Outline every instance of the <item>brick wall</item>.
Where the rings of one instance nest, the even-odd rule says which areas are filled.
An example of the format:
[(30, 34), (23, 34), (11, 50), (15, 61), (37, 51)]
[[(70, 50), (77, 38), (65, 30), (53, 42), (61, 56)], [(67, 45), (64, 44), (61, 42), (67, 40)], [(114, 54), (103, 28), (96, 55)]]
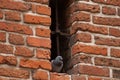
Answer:
[[(71, 48), (71, 53), (72, 57), (70, 60), (68, 73), (70, 74), (74, 74), (73, 79), (73, 80), (114, 80), (119, 80), (120, 78), (120, 34), (120, 10), (119, 11), (120, 5), (120, 1), (116, 0), (77, 0), (73, 2), (68, 9), (67, 15), (68, 14), (70, 14), (69, 18), (68, 16), (68, 21), (67, 26), (70, 27), (70, 34), (72, 34), (74, 39), (74, 43)], [(76, 74), (80, 74), (80, 76), (76, 76)], [(81, 77), (82, 75), (82, 79), (81, 78)]]
[(49, 72), (51, 69), (51, 64), (49, 60), (50, 58), (50, 50), (51, 46), (50, 33), (50, 29), (51, 20), (50, 16), (51, 14), (51, 10), (49, 6), (48, 7), (49, 0), (0, 0), (0, 80), (33, 80), (37, 79), (42, 80), (49, 80)]
[(0, 80), (112, 80), (119, 80), (120, 78), (120, 27), (119, 29), (120, 23), (120, 0), (70, 0), (69, 2), (70, 6), (67, 9), (65, 14), (66, 16), (66, 27), (70, 30), (72, 45), (70, 45), (71, 49), (71, 57), (68, 62), (67, 67), (68, 69), (67, 74), (63, 73), (54, 73), (50, 72), (51, 70), (50, 56), (52, 53), (50, 52), (51, 46), (51, 42), (50, 37), (51, 29), (50, 31), (51, 20), (50, 16), (51, 14), (51, 10), (49, 6), (49, 0), (0, 0)]

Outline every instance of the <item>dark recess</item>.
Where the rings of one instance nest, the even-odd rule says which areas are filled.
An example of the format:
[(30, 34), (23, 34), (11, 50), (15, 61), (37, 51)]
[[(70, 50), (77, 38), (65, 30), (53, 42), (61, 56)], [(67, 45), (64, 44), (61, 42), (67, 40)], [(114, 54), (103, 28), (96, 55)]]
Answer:
[(56, 7), (57, 5), (58, 7), (57, 11), (58, 14), (57, 19), (58, 17), (58, 22), (60, 34), (62, 31), (62, 33), (66, 33), (69, 34), (69, 29), (67, 28), (65, 24), (66, 24), (65, 20), (66, 22), (66, 11), (68, 4), (66, 4), (70, 1), (66, 0), (57, 0), (57, 3), (59, 4), (56, 5), (56, 0), (50, 0), (49, 6), (51, 7), (51, 17), (52, 21), (50, 29), (51, 29), (52, 33), (51, 32), (51, 40), (52, 44), (50, 45), (52, 45), (51, 52), (51, 60), (55, 58), (57, 55), (57, 40), (56, 39), (58, 35), (59, 35), (59, 51), (61, 56), (63, 57), (64, 61), (64, 68), (63, 72), (65, 72), (66, 68), (65, 70), (65, 66), (67, 62), (70, 57), (70, 49), (69, 44), (70, 36), (62, 35), (58, 34), (52, 34), (53, 33), (56, 31), (56, 25), (57, 27), (56, 22)]

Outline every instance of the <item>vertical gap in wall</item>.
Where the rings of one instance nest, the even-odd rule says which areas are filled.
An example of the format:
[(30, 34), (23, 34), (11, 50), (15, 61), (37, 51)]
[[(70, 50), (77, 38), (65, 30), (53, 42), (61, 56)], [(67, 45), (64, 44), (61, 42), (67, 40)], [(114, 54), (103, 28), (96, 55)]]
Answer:
[(50, 28), (51, 30), (51, 47), (52, 45), (51, 50), (51, 61), (53, 58), (54, 60), (57, 55), (57, 50), (56, 45), (57, 47), (56, 40), (56, 35), (54, 34), (52, 34), (56, 29), (56, 10), (55, 12), (56, 8), (55, 0), (50, 0), (49, 6), (51, 7), (51, 18), (52, 22)]
[[(58, 13), (57, 11), (58, 14), (57, 19), (58, 17), (59, 29), (60, 33), (59, 34), (59, 48), (60, 54), (63, 58), (64, 62), (64, 68), (62, 72), (65, 72), (66, 71), (65, 67), (67, 62), (69, 58), (71, 53), (70, 54), (70, 49), (68, 45), (69, 45), (70, 35), (69, 37), (69, 31), (67, 27), (65, 26), (66, 22), (65, 23), (66, 19), (65, 20), (66, 17), (65, 12), (66, 14), (66, 9), (65, 5), (66, 1), (62, 0), (58, 0)], [(51, 42), (52, 42), (51, 46), (52, 44), (51, 53), (51, 60), (55, 58), (57, 55), (57, 42), (56, 37), (57, 35), (56, 34), (52, 34), (53, 33), (56, 31), (56, 0), (50, 0), (50, 4), (49, 5), (51, 8), (51, 16), (52, 22), (50, 28), (52, 32), (51, 34)], [(66, 35), (67, 33), (68, 35)]]

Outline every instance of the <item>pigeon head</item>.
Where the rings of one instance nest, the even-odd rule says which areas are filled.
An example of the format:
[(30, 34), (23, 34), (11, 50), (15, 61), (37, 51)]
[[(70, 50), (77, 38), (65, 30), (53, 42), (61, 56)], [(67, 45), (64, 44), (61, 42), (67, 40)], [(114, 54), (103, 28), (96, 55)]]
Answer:
[(62, 56), (58, 56), (57, 55), (56, 60), (60, 61), (64, 61), (63, 60)]
[(55, 59), (55, 63), (59, 66), (63, 64), (63, 60), (62, 56), (57, 56)]

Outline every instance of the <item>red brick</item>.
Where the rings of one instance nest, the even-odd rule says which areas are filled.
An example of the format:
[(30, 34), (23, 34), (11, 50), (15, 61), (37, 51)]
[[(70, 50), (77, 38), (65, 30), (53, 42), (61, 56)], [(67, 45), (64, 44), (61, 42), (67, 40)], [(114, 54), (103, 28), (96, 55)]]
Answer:
[(20, 79), (16, 78), (18, 79), (14, 78), (10, 78), (4, 77), (0, 77), (0, 80), (22, 80)]
[(82, 44), (79, 43), (79, 44), (74, 45), (72, 48), (72, 54), (75, 55), (73, 54), (84, 52), (85, 53), (99, 55), (105, 55), (103, 56), (107, 55), (107, 48), (95, 46), (86, 45)]
[(11, 22), (13, 23), (4, 22), (0, 22), (0, 30), (2, 30), (10, 32), (15, 32), (25, 34), (29, 34), (27, 35), (33, 34), (32, 29), (28, 26), (15, 23)]
[(39, 24), (47, 26), (50, 26), (51, 22), (51, 18), (49, 17), (38, 16), (34, 15), (26, 14), (24, 16), (24, 21), (25, 23), (34, 24)]
[(14, 11), (6, 11), (5, 14), (5, 19), (7, 20), (16, 21), (20, 21), (21, 19), (20, 15), (21, 16), (22, 15), (18, 12)]
[(120, 18), (116, 18), (106, 17), (94, 16), (93, 18), (93, 22), (96, 24), (106, 25), (115, 26), (120, 26)]
[(112, 38), (101, 37), (95, 36), (95, 44), (103, 45), (114, 46), (120, 46), (120, 39)]
[(17, 65), (17, 58), (13, 56), (6, 56), (5, 58), (4, 56), (5, 62), (5, 64), (16, 65)]
[(120, 29), (114, 28), (109, 28), (109, 34), (116, 37), (120, 37)]
[(37, 49), (36, 52), (36, 57), (39, 58), (46, 59), (50, 59), (50, 54), (51, 54), (49, 50), (47, 50)]
[(51, 48), (51, 41), (48, 39), (46, 39), (42, 38), (44, 39), (32, 37), (27, 37), (27, 44), (30, 46), (36, 47), (40, 47)]
[(103, 58), (97, 57), (95, 59), (95, 64), (98, 65), (105, 66), (114, 67), (118, 67), (119, 69), (120, 65), (120, 60), (111, 59), (107, 58)]
[(72, 34), (78, 31), (78, 30), (87, 31), (94, 33), (104, 34), (108, 34), (108, 28), (107, 27), (99, 26), (95, 26), (90, 24), (84, 23), (75, 23), (71, 28), (70, 33)]
[(10, 45), (0, 44), (0, 53), (4, 53), (11, 54), (13, 53), (13, 46)]
[(17, 61), (16, 57), (12, 56), (0, 56), (0, 64), (4, 64), (13, 65), (17, 65)]
[(102, 9), (103, 14), (111, 15), (115, 15), (116, 13), (116, 9), (111, 7), (103, 6)]
[(120, 8), (118, 8), (118, 14), (120, 17)]
[(9, 34), (9, 42), (12, 44), (23, 45), (24, 44), (24, 40), (23, 36), (14, 34)]
[(35, 2), (44, 4), (48, 4), (49, 0), (25, 0), (23, 1), (31, 2)]
[(3, 17), (3, 13), (1, 9), (0, 11), (0, 19), (4, 18)]
[[(0, 77), (0, 80), (9, 80), (6, 78)], [(13, 80), (14, 80), (14, 79), (13, 78)]]
[(109, 69), (107, 68), (103, 68), (94, 66), (84, 65), (77, 65), (75, 69), (77, 69), (75, 71), (76, 75), (77, 73), (90, 75), (99, 76), (103, 76), (101, 77), (105, 76), (103, 77), (109, 77)]
[(120, 79), (120, 70), (117, 70), (113, 69), (113, 78), (117, 78)]
[(36, 35), (42, 37), (50, 37), (50, 35), (51, 31), (49, 29), (41, 28), (36, 28)]
[(47, 6), (37, 5), (36, 6), (36, 13), (42, 14), (50, 16), (51, 14), (51, 8)]
[(89, 22), (90, 20), (90, 14), (83, 12), (78, 12), (80, 13), (76, 13), (68, 18), (66, 25), (69, 26), (74, 22), (77, 21), (84, 21)]
[(88, 33), (77, 33), (75, 37), (75, 43), (76, 41), (85, 42), (91, 42), (92, 36)]
[(70, 64), (66, 67), (70, 68), (77, 64), (81, 63), (85, 63), (88, 64), (86, 63), (92, 64), (92, 57), (88, 56), (89, 55), (80, 54), (79, 55), (75, 55), (70, 61)]
[(69, 75), (62, 73), (64, 74), (56, 73), (50, 73), (50, 80), (70, 80), (70, 79)]
[(102, 80), (102, 78), (94, 77), (88, 77), (88, 80)]
[(86, 77), (85, 76), (73, 75), (72, 76), (72, 80), (86, 80)]
[(6, 33), (4, 32), (0, 32), (0, 40), (1, 42), (5, 42), (6, 40)]
[(32, 12), (35, 13), (36, 13), (36, 5), (34, 4), (32, 4)]
[(16, 47), (15, 53), (14, 54), (18, 56), (29, 57), (30, 57), (34, 56), (33, 51), (26, 47)]
[(116, 49), (112, 48), (111, 51), (111, 56), (113, 57), (120, 58), (120, 49)]
[(15, 10), (22, 11), (27, 11), (31, 9), (31, 5), (29, 4), (18, 1), (8, 0), (0, 0), (0, 8), (7, 9)]
[(2, 57), (0, 54), (0, 64), (6, 63), (5, 62), (5, 60), (3, 59), (5, 59), (3, 55)]
[(20, 65), (21, 67), (30, 68), (36, 69), (39, 68), (48, 69), (46, 70), (51, 70), (51, 63), (47, 60), (35, 60), (25, 59), (21, 59), (20, 61)]
[(2, 68), (1, 66), (0, 71), (0, 76), (3, 76), (12, 77), (24, 79), (28, 79), (30, 74), (29, 73), (27, 70), (20, 69), (12, 68)]
[(100, 8), (99, 5), (96, 5), (83, 3), (78, 2), (80, 3), (76, 3), (69, 7), (67, 15), (68, 14), (72, 14), (74, 12), (81, 11), (85, 11), (95, 13), (99, 13), (100, 12)]
[(106, 4), (111, 5), (120, 6), (120, 1), (118, 0), (91, 0), (94, 2)]
[(48, 72), (42, 70), (38, 70), (33, 74), (33, 78), (36, 80), (48, 80)]

